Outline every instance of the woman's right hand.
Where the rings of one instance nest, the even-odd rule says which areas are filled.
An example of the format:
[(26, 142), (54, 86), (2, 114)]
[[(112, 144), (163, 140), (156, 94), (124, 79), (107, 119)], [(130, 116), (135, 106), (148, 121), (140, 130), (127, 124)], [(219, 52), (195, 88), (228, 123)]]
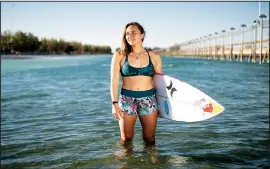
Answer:
[(123, 113), (120, 108), (118, 104), (116, 103), (112, 105), (112, 114), (116, 119), (120, 120), (120, 115), (123, 119)]

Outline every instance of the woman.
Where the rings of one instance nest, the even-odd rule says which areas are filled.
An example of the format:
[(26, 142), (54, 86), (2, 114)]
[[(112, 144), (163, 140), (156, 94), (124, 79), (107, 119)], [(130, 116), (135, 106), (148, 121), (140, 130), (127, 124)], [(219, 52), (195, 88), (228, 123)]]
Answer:
[[(124, 142), (128, 142), (132, 140), (134, 135), (134, 127), (138, 115), (142, 126), (142, 131), (144, 142), (151, 144), (155, 144), (155, 133), (158, 114), (157, 104), (155, 94), (155, 90), (153, 84), (153, 77), (154, 73), (162, 73), (162, 62), (160, 56), (154, 52), (148, 51), (143, 47), (143, 43), (145, 36), (145, 32), (142, 26), (136, 22), (131, 22), (125, 26), (122, 38), (122, 48), (114, 54), (111, 64), (111, 88), (112, 110), (113, 116), (119, 120), (119, 124), (121, 135), (121, 140)], [(118, 100), (117, 98), (120, 72), (122, 76), (122, 86), (121, 93)]]

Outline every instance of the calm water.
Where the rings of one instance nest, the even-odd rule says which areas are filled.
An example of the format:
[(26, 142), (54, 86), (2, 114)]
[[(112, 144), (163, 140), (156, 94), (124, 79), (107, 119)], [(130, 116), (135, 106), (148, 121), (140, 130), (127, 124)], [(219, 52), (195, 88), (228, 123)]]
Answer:
[(156, 134), (156, 147), (146, 147), (143, 142), (139, 120), (136, 124), (134, 143), (123, 147), (119, 142), (119, 131), (118, 122), (112, 118), (111, 112), (110, 85), (110, 56), (94, 56), (92, 57), (66, 57), (50, 59), (1, 60), (1, 143), (1, 168), (116, 168), (169, 168), (268, 168), (269, 151), (269, 64), (239, 63), (235, 62), (162, 57), (164, 73), (181, 79), (200, 89), (221, 103), (226, 109), (222, 114), (206, 121), (193, 123), (177, 122), (159, 118)]

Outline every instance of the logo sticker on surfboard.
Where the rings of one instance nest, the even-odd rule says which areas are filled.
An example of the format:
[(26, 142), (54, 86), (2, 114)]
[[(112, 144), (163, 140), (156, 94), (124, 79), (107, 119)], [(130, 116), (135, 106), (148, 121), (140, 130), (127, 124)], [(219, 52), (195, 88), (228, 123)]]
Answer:
[(173, 84), (171, 80), (170, 81), (170, 85), (165, 87), (169, 90), (170, 90), (170, 94), (172, 98), (173, 96), (173, 92), (177, 91), (177, 90), (174, 86), (173, 88)]
[(164, 104), (165, 113), (168, 115), (169, 115), (169, 107), (167, 101), (165, 99)]

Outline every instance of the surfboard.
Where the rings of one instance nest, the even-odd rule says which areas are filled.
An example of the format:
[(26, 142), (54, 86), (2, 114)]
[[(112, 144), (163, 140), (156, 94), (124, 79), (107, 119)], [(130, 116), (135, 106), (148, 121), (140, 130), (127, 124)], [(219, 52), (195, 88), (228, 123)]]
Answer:
[(206, 120), (216, 116), (223, 112), (225, 109), (224, 107), (212, 98), (203, 92), (189, 84), (176, 78), (163, 74), (154, 74), (154, 83), (156, 90), (156, 95), (159, 112), (159, 116), (171, 120), (189, 122), (196, 122)]

